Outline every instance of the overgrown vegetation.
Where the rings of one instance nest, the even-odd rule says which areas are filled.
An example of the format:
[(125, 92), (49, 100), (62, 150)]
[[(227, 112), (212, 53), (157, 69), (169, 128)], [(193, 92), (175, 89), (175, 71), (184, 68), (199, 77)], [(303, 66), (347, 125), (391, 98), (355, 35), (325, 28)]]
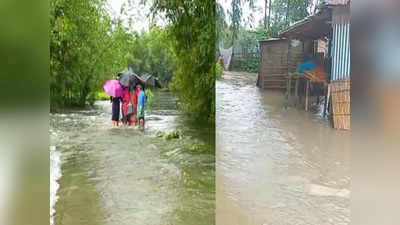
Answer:
[(50, 5), (50, 105), (52, 110), (58, 108), (70, 106), (83, 106), (88, 102), (93, 102), (100, 87), (106, 78), (110, 77), (118, 71), (124, 68), (124, 59), (130, 45), (131, 36), (127, 32), (121, 25), (121, 21), (113, 21), (105, 9), (105, 0), (51, 0)]
[[(149, 31), (133, 32), (124, 26), (121, 20), (112, 18), (106, 9), (106, 0), (51, 0), (50, 5), (50, 97), (51, 110), (65, 107), (76, 106), (81, 107), (88, 103), (92, 103), (97, 99), (105, 99), (102, 89), (103, 82), (115, 76), (119, 72), (130, 68), (139, 75), (149, 74), (158, 78), (162, 85), (176, 91), (180, 98), (181, 108), (192, 118), (198, 120), (214, 121), (215, 107), (215, 0), (195, 0), (189, 1), (167, 0), (153, 0), (152, 14), (164, 14), (168, 21), (166, 27), (158, 27), (153, 24)], [(141, 1), (144, 5), (147, 1)]]
[(147, 109), (150, 111), (152, 111), (157, 104), (158, 106), (159, 100), (159, 99), (156, 93), (155, 95), (150, 89), (146, 89), (145, 91), (147, 98)]
[(173, 74), (176, 69), (176, 58), (173, 49), (171, 35), (169, 27), (165, 28), (161, 28), (153, 25), (149, 32), (142, 32), (142, 34), (135, 34), (135, 38), (131, 47), (132, 48), (127, 57), (127, 64), (136, 74), (150, 74), (158, 78), (162, 86), (166, 86), (172, 79)]
[(233, 46), (233, 56), (232, 61), (233, 69), (251, 72), (256, 72), (258, 69), (259, 57), (258, 41), (270, 38), (274, 38), (278, 37), (279, 32), (295, 22), (309, 16), (314, 8), (312, 0), (265, 0), (264, 17), (261, 21), (256, 21), (256, 25), (250, 28), (244, 24), (244, 20), (249, 18), (243, 18), (243, 8), (248, 7), (253, 13), (257, 10), (254, 6), (254, 0), (232, 0), (231, 5), (228, 11), (229, 18), (224, 11), (221, 5), (217, 4), (216, 9), (216, 23), (217, 42), (226, 48)]
[(215, 0), (193, 0), (189, 1), (173, 0), (154, 0), (153, 13), (163, 13), (170, 22), (170, 31), (173, 42), (172, 46), (176, 57), (177, 68), (174, 74), (173, 81), (170, 85), (171, 89), (177, 92), (179, 96), (181, 109), (188, 113), (192, 119), (204, 119), (213, 123), (215, 118), (215, 34)]
[(223, 68), (219, 62), (217, 62), (215, 68), (215, 72), (216, 80), (218, 80), (222, 78), (223, 70)]
[(110, 100), (110, 96), (106, 93), (102, 91), (98, 92), (97, 91), (96, 100)]

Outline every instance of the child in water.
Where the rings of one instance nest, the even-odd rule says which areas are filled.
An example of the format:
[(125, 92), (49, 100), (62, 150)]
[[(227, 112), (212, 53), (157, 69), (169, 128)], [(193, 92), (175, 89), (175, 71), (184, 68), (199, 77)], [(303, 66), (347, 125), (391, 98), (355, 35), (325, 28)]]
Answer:
[(111, 95), (110, 100), (111, 104), (112, 102), (112, 122), (113, 126), (118, 126), (119, 124), (120, 105), (121, 99), (120, 97), (112, 97)]
[(145, 92), (140, 84), (138, 84), (137, 87), (139, 91), (137, 103), (137, 117), (139, 121), (139, 127), (140, 129), (144, 129), (144, 125), (145, 121), (144, 118), (144, 112), (145, 104), (147, 101), (147, 97)]

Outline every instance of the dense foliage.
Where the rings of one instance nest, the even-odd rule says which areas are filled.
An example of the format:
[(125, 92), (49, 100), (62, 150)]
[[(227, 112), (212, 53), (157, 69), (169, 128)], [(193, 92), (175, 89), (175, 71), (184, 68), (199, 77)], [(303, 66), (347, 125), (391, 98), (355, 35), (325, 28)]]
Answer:
[(215, 77), (216, 75), (216, 80), (218, 80), (222, 78), (223, 70), (223, 68), (219, 62), (217, 62), (216, 64), (215, 71), (216, 69), (215, 75), (216, 73)]
[(215, 23), (215, 0), (194, 0), (190, 1), (172, 0), (155, 0), (152, 8), (154, 13), (160, 13), (164, 14), (170, 23), (171, 38), (173, 39), (173, 47), (176, 58), (177, 68), (174, 74), (173, 81), (170, 86), (174, 90), (179, 94), (181, 106), (183, 110), (189, 113), (193, 119), (206, 119), (211, 122), (214, 122), (215, 116)]
[(267, 27), (263, 26), (261, 22), (257, 28), (258, 33), (262, 33), (265, 34), (261, 37), (265, 38), (278, 37), (279, 32), (295, 22), (303, 19), (311, 14), (312, 5), (313, 1), (311, 0), (268, 0), (271, 1), (271, 15), (269, 15), (270, 19), (270, 22)]
[(124, 59), (129, 45), (127, 45), (130, 37), (118, 21), (112, 21), (109, 15), (105, 9), (105, 0), (52, 0), (50, 4), (50, 97), (51, 109), (68, 106), (83, 106), (88, 101), (94, 101), (96, 92), (107, 77), (111, 77), (115, 72), (124, 69)]
[(140, 35), (136, 34), (127, 59), (128, 67), (138, 74), (150, 74), (158, 78), (162, 85), (165, 86), (172, 80), (173, 73), (176, 69), (176, 59), (173, 51), (169, 28), (162, 28), (154, 26), (150, 30), (149, 32), (142, 32)]
[(227, 39), (227, 35), (229, 34), (229, 29), (226, 20), (227, 19), (223, 8), (221, 4), (217, 3), (216, 4), (216, 10), (215, 8), (216, 14), (215, 16), (216, 20), (216, 47), (218, 47), (220, 43), (221, 40), (223, 40)]
[(176, 69), (175, 55), (173, 51), (169, 28), (162, 28), (154, 26), (147, 32), (131, 32), (123, 26), (121, 20), (111, 18), (105, 8), (106, 0), (55, 0), (50, 2), (50, 85), (50, 101), (52, 110), (64, 107), (75, 106), (84, 106), (87, 102), (92, 103), (96, 99), (104, 99), (104, 96), (99, 96), (104, 81), (114, 76), (119, 72), (130, 68), (140, 75), (149, 74), (158, 78), (162, 85), (166, 86), (172, 79), (173, 73)]
[(217, 22), (216, 31), (218, 40), (217, 42), (227, 48), (233, 45), (233, 49), (232, 68), (236, 70), (242, 70), (250, 72), (256, 72), (258, 69), (258, 64), (259, 60), (255, 57), (259, 55), (258, 48), (258, 41), (270, 38), (278, 37), (279, 32), (295, 22), (300, 20), (306, 17), (312, 13), (312, 0), (266, 0), (265, 3), (264, 17), (257, 25), (254, 29), (244, 26), (243, 8), (248, 6), (250, 11), (255, 10), (254, 6), (254, 0), (232, 0), (231, 6), (228, 10), (230, 26), (227, 25), (227, 19), (224, 12), (219, 4), (217, 4), (217, 12), (216, 17)]
[(130, 68), (140, 75), (149, 74), (158, 78), (162, 85), (169, 86), (179, 94), (182, 109), (189, 113), (195, 119), (203, 119), (213, 121), (215, 112), (215, 2), (211, 0), (204, 1), (198, 0), (189, 1), (167, 0), (159, 0), (153, 1), (153, 14), (165, 15), (168, 20), (169, 24), (162, 28), (153, 25), (149, 31), (131, 32), (117, 19), (112, 19), (106, 9), (106, 0), (52, 0), (50, 4), (50, 68), (51, 72), (50, 91), (51, 109), (72, 106), (84, 106), (87, 102), (91, 103), (97, 98), (105, 98), (101, 93), (102, 85), (105, 80), (115, 76), (117, 72)]

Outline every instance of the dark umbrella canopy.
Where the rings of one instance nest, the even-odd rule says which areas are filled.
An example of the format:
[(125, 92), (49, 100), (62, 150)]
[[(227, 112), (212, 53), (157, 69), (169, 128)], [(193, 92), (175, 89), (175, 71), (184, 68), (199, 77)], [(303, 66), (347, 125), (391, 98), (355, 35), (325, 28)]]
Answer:
[(130, 86), (131, 82), (131, 81), (134, 77), (134, 73), (130, 71), (125, 71), (127, 72), (120, 73), (119, 80), (121, 84), (122, 85), (126, 87)]
[(119, 73), (119, 80), (121, 84), (122, 85), (126, 87), (134, 87), (138, 84), (140, 84), (143, 86), (147, 85), (146, 84), (146, 81), (144, 80), (139, 76), (133, 72), (131, 71), (127, 71), (125, 72)]
[(145, 80), (144, 80), (139, 76), (135, 74), (134, 76), (135, 76), (134, 82), (135, 82), (133, 87), (134, 87), (138, 84), (141, 84), (144, 89), (147, 84)]

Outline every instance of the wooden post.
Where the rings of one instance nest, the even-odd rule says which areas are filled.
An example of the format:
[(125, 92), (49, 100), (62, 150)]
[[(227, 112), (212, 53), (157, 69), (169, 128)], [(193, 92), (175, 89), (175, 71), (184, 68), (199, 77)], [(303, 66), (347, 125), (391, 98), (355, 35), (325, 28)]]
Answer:
[(295, 102), (296, 100), (295, 104), (297, 105), (299, 100), (298, 90), (299, 84), (299, 77), (295, 77), (298, 79), (296, 79), (295, 88)]
[(331, 87), (330, 85), (329, 88), (330, 92), (329, 90), (328, 101), (328, 108), (329, 116), (332, 116), (332, 104), (331, 93), (331, 89), (330, 91)]
[(288, 99), (290, 102), (291, 98), (291, 84), (292, 76), (290, 72), (289, 74), (288, 89)]
[(327, 116), (326, 115), (326, 113), (327, 101), (328, 89), (327, 85), (324, 85), (324, 104), (323, 113), (323, 117)]
[(285, 96), (287, 100), (289, 100), (290, 90), (289, 92), (290, 86), (290, 82), (289, 81), (290, 79), (289, 74), (286, 79), (286, 91), (285, 95), (287, 96)]
[(285, 97), (287, 101), (288, 98), (288, 86), (289, 82), (288, 84), (288, 78), (284, 78), (286, 79), (285, 82), (286, 80), (286, 84)]
[(333, 110), (333, 105), (331, 96), (331, 92), (330, 95), (328, 97), (328, 106), (329, 118), (331, 122), (333, 128), (335, 126), (334, 123)]
[(324, 109), (324, 115), (323, 113), (324, 117), (325, 117), (328, 110), (330, 97), (330, 84), (328, 84), (327, 87), (327, 93), (325, 98)]
[(289, 64), (290, 53), (291, 43), (292, 40), (289, 37), (288, 42), (288, 51), (286, 59), (287, 67), (287, 75), (288, 79), (287, 88), (287, 98), (288, 102), (290, 101), (291, 89), (291, 75), (289, 67), (290, 67)]
[(306, 93), (305, 106), (305, 110), (308, 111), (309, 94), (310, 82), (311, 81), (307, 80), (306, 87)]

